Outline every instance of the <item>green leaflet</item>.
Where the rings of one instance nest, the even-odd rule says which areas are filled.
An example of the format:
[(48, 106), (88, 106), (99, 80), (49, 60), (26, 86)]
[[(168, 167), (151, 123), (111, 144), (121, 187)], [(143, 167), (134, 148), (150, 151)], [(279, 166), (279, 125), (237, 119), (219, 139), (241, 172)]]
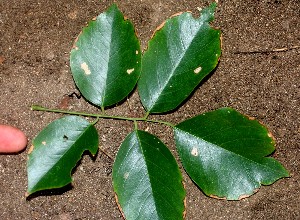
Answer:
[(142, 60), (142, 71), (140, 80), (138, 82), (138, 90), (143, 105), (148, 112), (153, 113), (160, 113), (172, 110), (179, 106), (192, 92), (205, 76), (207, 76), (216, 66), (221, 53), (220, 37), (221, 32), (210, 27), (209, 22), (214, 19), (214, 10), (217, 4), (213, 3), (209, 7), (202, 10), (200, 18), (193, 18), (191, 13), (184, 13), (167, 20), (162, 28), (158, 30), (148, 44), (148, 49), (144, 54)]
[(94, 156), (97, 152), (98, 148), (98, 133), (94, 126), (84, 119), (76, 116), (68, 116), (54, 121), (42, 130), (33, 141), (32, 151), (29, 155), (27, 166), (28, 178), (28, 195), (40, 190), (56, 188), (62, 187), (68, 184), (72, 181), (71, 176), (71, 171), (80, 159), (82, 154), (85, 150), (89, 150)]
[(136, 84), (140, 74), (141, 54), (139, 42), (135, 34), (134, 28), (131, 22), (125, 19), (119, 10), (116, 5), (112, 5), (107, 11), (99, 15), (95, 20), (90, 22), (88, 26), (84, 28), (82, 32), (79, 36), (71, 52), (70, 59), (70, 64), (75, 83), (84, 97), (89, 101), (98, 106), (103, 107), (112, 105), (122, 100), (132, 91)]
[[(93, 113), (73, 112), (57, 109), (49, 109), (39, 106), (33, 106), (33, 110), (47, 111), (93, 117), (127, 120), (136, 124), (140, 121), (165, 124), (174, 128), (176, 146), (185, 170), (207, 196), (237, 200), (253, 194), (261, 185), (268, 185), (283, 177), (289, 177), (288, 173), (279, 162), (268, 156), (275, 150), (273, 141), (265, 127), (230, 108), (224, 108), (197, 116), (174, 126), (168, 122), (149, 119), (146, 117), (152, 113), (162, 113), (175, 109), (192, 93), (195, 88), (216, 66), (221, 53), (220, 31), (212, 28), (208, 25), (214, 18), (215, 2), (201, 12), (201, 17), (194, 19), (190, 13), (184, 13), (167, 20), (163, 26), (155, 34), (150, 42), (141, 62), (140, 46), (132, 24), (124, 18), (116, 5), (112, 5), (107, 11), (101, 14), (84, 29), (77, 39), (71, 52), (70, 64), (75, 83), (84, 97), (90, 102), (103, 109), (122, 100), (131, 92), (138, 81), (138, 91), (143, 105), (147, 112), (143, 118), (132, 118)], [(175, 159), (166, 146), (156, 137), (144, 131), (136, 130), (127, 136), (121, 145), (113, 166), (113, 186), (121, 209), (127, 220), (183, 219), (185, 191), (182, 182), (182, 176)], [(71, 172), (85, 150), (89, 150), (92, 154), (96, 154), (98, 147), (98, 135), (94, 125), (79, 117), (68, 116), (50, 123), (33, 141), (33, 150), (29, 155), (27, 167), (28, 173), (28, 195), (40, 190), (62, 187), (71, 182)]]
[(197, 185), (203, 190), (205, 194), (212, 197), (225, 198), (229, 200), (237, 200), (251, 195), (259, 188), (261, 184), (268, 186), (280, 178), (289, 176), (288, 172), (279, 162), (272, 158), (266, 156), (270, 155), (275, 149), (273, 140), (265, 127), (255, 120), (251, 120), (245, 116), (230, 108), (221, 108), (221, 109), (203, 114), (182, 122), (174, 128), (176, 144), (181, 160), (186, 171)]
[(165, 145), (156, 137), (144, 131), (136, 130), (129, 134), (123, 142), (117, 155), (113, 168), (113, 186), (123, 213), (127, 220), (135, 219), (136, 220), (173, 219), (171, 220), (183, 219), (185, 190), (182, 183), (182, 177), (175, 159)]

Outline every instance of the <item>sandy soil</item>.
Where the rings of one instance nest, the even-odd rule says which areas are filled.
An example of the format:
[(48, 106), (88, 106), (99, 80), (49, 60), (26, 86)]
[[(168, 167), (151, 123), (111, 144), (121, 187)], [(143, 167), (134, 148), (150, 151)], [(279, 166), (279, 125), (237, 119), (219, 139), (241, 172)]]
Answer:
[[(195, 92), (191, 98), (175, 113), (162, 116), (154, 116), (175, 123), (203, 112), (225, 106), (233, 107), (245, 114), (255, 117), (268, 127), (277, 140), (277, 150), (273, 156), (283, 164), (291, 173), (292, 177), (280, 180), (268, 187), (263, 187), (252, 197), (236, 202), (230, 202), (207, 198), (191, 181), (183, 170), (187, 193), (187, 219), (300, 219), (299, 196), (300, 150), (299, 146), (300, 130), (299, 120), (300, 112), (300, 48), (279, 52), (269, 52), (275, 49), (300, 45), (300, 0), (235, 0), (229, 1), (219, 0), (214, 26), (220, 28), (223, 33), (223, 53), (217, 69)], [(34, 112), (29, 109), (32, 104), (38, 104), (50, 107), (62, 107), (66, 96), (76, 91), (70, 72), (69, 63), (69, 52), (76, 37), (86, 22), (105, 10), (114, 1), (82, 0), (29, 0), (25, 1), (11, 0), (0, 0), (0, 85), (1, 89), (0, 104), (0, 123), (16, 126), (25, 132), (30, 142), (43, 127), (61, 115), (52, 113)], [(26, 151), (16, 155), (0, 155), (0, 219), (101, 219), (105, 220), (123, 219), (115, 203), (111, 179), (112, 160), (100, 152), (94, 161), (86, 154), (74, 173), (74, 184), (61, 190), (40, 193), (28, 200), (24, 199), (27, 185), (26, 164), (28, 147)], [(194, 0), (188, 1), (152, 0), (115, 1), (126, 16), (134, 22), (143, 48), (157, 26), (174, 13), (191, 10), (197, 16), (197, 8), (209, 5), (206, 1)], [(101, 147), (114, 157), (121, 142), (132, 129), (132, 124), (128, 122), (104, 120), (98, 124)], [(107, 111), (111, 114), (133, 116), (142, 116), (143, 110), (136, 91), (125, 103)], [(173, 136), (170, 129), (154, 125), (141, 125), (145, 127), (149, 126), (149, 131), (160, 137), (170, 148), (175, 156)], [(98, 111), (82, 99), (74, 97), (68, 100), (68, 109), (95, 112)], [(240, 53), (252, 51), (261, 51), (257, 53)]]

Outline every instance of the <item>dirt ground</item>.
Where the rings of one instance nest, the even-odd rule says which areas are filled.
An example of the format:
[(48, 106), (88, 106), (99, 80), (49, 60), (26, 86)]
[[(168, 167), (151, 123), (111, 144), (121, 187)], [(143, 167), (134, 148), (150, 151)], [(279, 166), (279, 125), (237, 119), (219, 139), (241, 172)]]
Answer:
[[(202, 0), (181, 1), (161, 0), (125, 0), (121, 1), (97, 0), (29, 0), (25, 1), (13, 0), (0, 0), (0, 123), (13, 125), (23, 130), (28, 137), (29, 142), (26, 151), (16, 155), (0, 155), (0, 219), (62, 219), (101, 219), (105, 220), (122, 219), (114, 198), (111, 179), (112, 160), (101, 152), (93, 160), (89, 155), (85, 155), (73, 175), (74, 181), (72, 185), (60, 190), (38, 193), (29, 200), (25, 198), (27, 183), (26, 166), (27, 154), (31, 141), (40, 130), (54, 119), (61, 117), (59, 114), (30, 111), (31, 104), (37, 104), (53, 108), (62, 107), (80, 111), (97, 112), (96, 108), (73, 96), (65, 104), (66, 96), (78, 91), (73, 82), (69, 66), (69, 52), (76, 37), (89, 20), (101, 13), (115, 1), (121, 10), (135, 24), (143, 49), (157, 26), (174, 13), (185, 11), (191, 11), (198, 16), (197, 7), (207, 6), (209, 2)], [(300, 0), (233, 0), (229, 1), (219, 0), (214, 26), (220, 28), (223, 33), (222, 57), (216, 71), (199, 87), (188, 101), (174, 113), (161, 116), (151, 116), (175, 123), (207, 111), (226, 106), (232, 107), (245, 114), (255, 117), (268, 127), (277, 140), (277, 148), (273, 156), (283, 164), (291, 173), (291, 178), (282, 179), (269, 186), (263, 186), (255, 195), (240, 201), (224, 201), (208, 198), (197, 188), (183, 171), (184, 179), (187, 191), (187, 212), (186, 219), (193, 220), (200, 219), (300, 219), (300, 150), (299, 146), (300, 130), (299, 120), (300, 112), (300, 48), (277, 52), (271, 50), (300, 45)], [(97, 124), (102, 148), (114, 157), (122, 140), (133, 128), (130, 122), (103, 120)], [(144, 114), (136, 91), (121, 105), (108, 110), (109, 114), (137, 117)], [(175, 156), (173, 136), (171, 129), (155, 125), (142, 125), (142, 127), (149, 126), (149, 132), (155, 134), (169, 146)]]

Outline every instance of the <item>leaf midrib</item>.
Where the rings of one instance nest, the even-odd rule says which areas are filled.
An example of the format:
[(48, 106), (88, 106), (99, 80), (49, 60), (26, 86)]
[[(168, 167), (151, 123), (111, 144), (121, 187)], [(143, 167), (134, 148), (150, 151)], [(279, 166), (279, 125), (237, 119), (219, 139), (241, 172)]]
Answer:
[[(151, 166), (156, 165), (152, 163), (152, 161), (147, 160), (144, 156), (144, 148), (142, 147), (140, 147), (140, 149), (142, 153), (143, 160), (144, 160), (147, 171), (147, 177), (149, 181), (151, 190), (151, 195), (155, 205), (156, 216), (160, 216), (158, 212), (157, 206), (158, 208), (157, 202), (154, 196), (153, 187), (152, 188), (153, 184), (151, 181), (152, 178), (150, 178), (151, 176), (153, 177), (148, 171), (149, 164), (148, 164), (150, 161), (151, 165)], [(145, 144), (140, 138), (138, 134), (138, 131), (136, 131), (135, 135), (136, 133), (137, 140), (139, 144), (138, 146), (142, 146), (145, 145)], [(165, 187), (170, 191), (172, 191), (172, 189), (168, 187)], [(168, 202), (169, 206), (172, 207), (172, 205), (166, 200), (164, 201)], [(159, 179), (155, 178), (153, 179), (155, 179), (161, 183)], [(166, 156), (162, 154), (162, 156), (163, 156), (165, 157)], [(146, 144), (149, 145), (147, 142)], [(174, 210), (178, 211), (177, 209)], [(159, 194), (158, 196), (160, 196)]]
[[(106, 72), (102, 75), (104, 75), (105, 83), (102, 85), (104, 85), (102, 99), (101, 101), (102, 105), (100, 106), (104, 107), (105, 105), (106, 92), (108, 76), (109, 68), (111, 60), (112, 44), (112, 37), (113, 29), (111, 28), (110, 29), (106, 29), (105, 33), (108, 35), (109, 35), (109, 47), (107, 53), (104, 53), (108, 56), (106, 57), (107, 62), (105, 62), (106, 66), (105, 65)], [(99, 15), (100, 18), (104, 17), (101, 20), (106, 22), (110, 24), (109, 27), (114, 27), (113, 26), (112, 23), (114, 23), (116, 18), (116, 14), (114, 12), (113, 15), (108, 14), (108, 12), (107, 13)], [(106, 40), (108, 39), (104, 38), (102, 39)], [(101, 26), (98, 28), (101, 28), (102, 24)], [(113, 13), (111, 12), (109, 12), (109, 13)], [(107, 16), (108, 15), (110, 16)]]
[(159, 215), (157, 211), (157, 209), (156, 206), (157, 208), (156, 199), (155, 201), (152, 188), (152, 184), (148, 169), (147, 161), (144, 155), (143, 147), (141, 147), (142, 145), (142, 141), (141, 141), (139, 136), (138, 133), (140, 131), (136, 130), (135, 132), (136, 140), (137, 138), (139, 148), (142, 153), (143, 160), (145, 164), (147, 171), (147, 178), (150, 184), (151, 191), (151, 195), (153, 202), (154, 200), (155, 208), (156, 216), (160, 216)]
[[(171, 62), (174, 60), (170, 59), (170, 60), (172, 67), (171, 71), (169, 71), (173, 74), (169, 74), (167, 79), (165, 80), (163, 84), (160, 84), (160, 80), (157, 79), (157, 83), (159, 84), (159, 88), (160, 89), (155, 92), (155, 97), (151, 98), (152, 102), (152, 104), (150, 105), (148, 110), (151, 110), (158, 103), (159, 99), (159, 98), (171, 80), (175, 75), (176, 74), (174, 74), (188, 53), (191, 46), (197, 37), (199, 32), (203, 27), (205, 25), (205, 21), (202, 16), (198, 19), (196, 19), (192, 18), (192, 23), (197, 25), (197, 29), (194, 31), (193, 36), (187, 45), (182, 44), (182, 36), (183, 35), (179, 34), (180, 41), (183, 49), (182, 48), (183, 51), (178, 58), (175, 63)], [(172, 29), (172, 24), (168, 23), (171, 21), (167, 21), (163, 29), (161, 29), (166, 37), (167, 41), (168, 57), (169, 59), (171, 56), (170, 49), (169, 45), (172, 43), (167, 36), (169, 36), (170, 29)], [(182, 24), (185, 19), (187, 19), (187, 13), (183, 13), (185, 14), (180, 15), (177, 20), (178, 21), (178, 25), (180, 28)], [(202, 47), (198, 50), (203, 50), (204, 45), (202, 45)], [(166, 31), (167, 27), (167, 25), (169, 25), (168, 32)], [(180, 16), (184, 16), (183, 18)]]

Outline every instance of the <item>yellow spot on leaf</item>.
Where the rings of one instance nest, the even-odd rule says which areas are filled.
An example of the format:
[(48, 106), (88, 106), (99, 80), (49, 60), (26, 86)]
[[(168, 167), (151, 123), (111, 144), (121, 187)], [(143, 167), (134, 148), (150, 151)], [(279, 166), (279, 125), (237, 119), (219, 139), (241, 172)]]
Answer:
[(44, 145), (46, 145), (46, 142), (44, 141), (41, 143)]
[(129, 70), (128, 68), (127, 73), (130, 74), (134, 71), (134, 68), (130, 69)]
[(92, 74), (91, 73), (91, 71), (90, 71), (88, 66), (87, 63), (85, 63), (85, 62), (81, 64), (81, 68), (83, 69), (85, 74), (88, 75)]
[(124, 179), (127, 179), (129, 177), (129, 173), (127, 171), (124, 175)]
[(192, 155), (194, 156), (198, 156), (198, 149), (195, 147), (194, 146), (191, 152)]
[(137, 51), (136, 49), (136, 55), (140, 54), (139, 53), (138, 49)]
[(199, 67), (195, 69), (194, 72), (196, 74), (198, 74), (202, 69), (202, 67)]

